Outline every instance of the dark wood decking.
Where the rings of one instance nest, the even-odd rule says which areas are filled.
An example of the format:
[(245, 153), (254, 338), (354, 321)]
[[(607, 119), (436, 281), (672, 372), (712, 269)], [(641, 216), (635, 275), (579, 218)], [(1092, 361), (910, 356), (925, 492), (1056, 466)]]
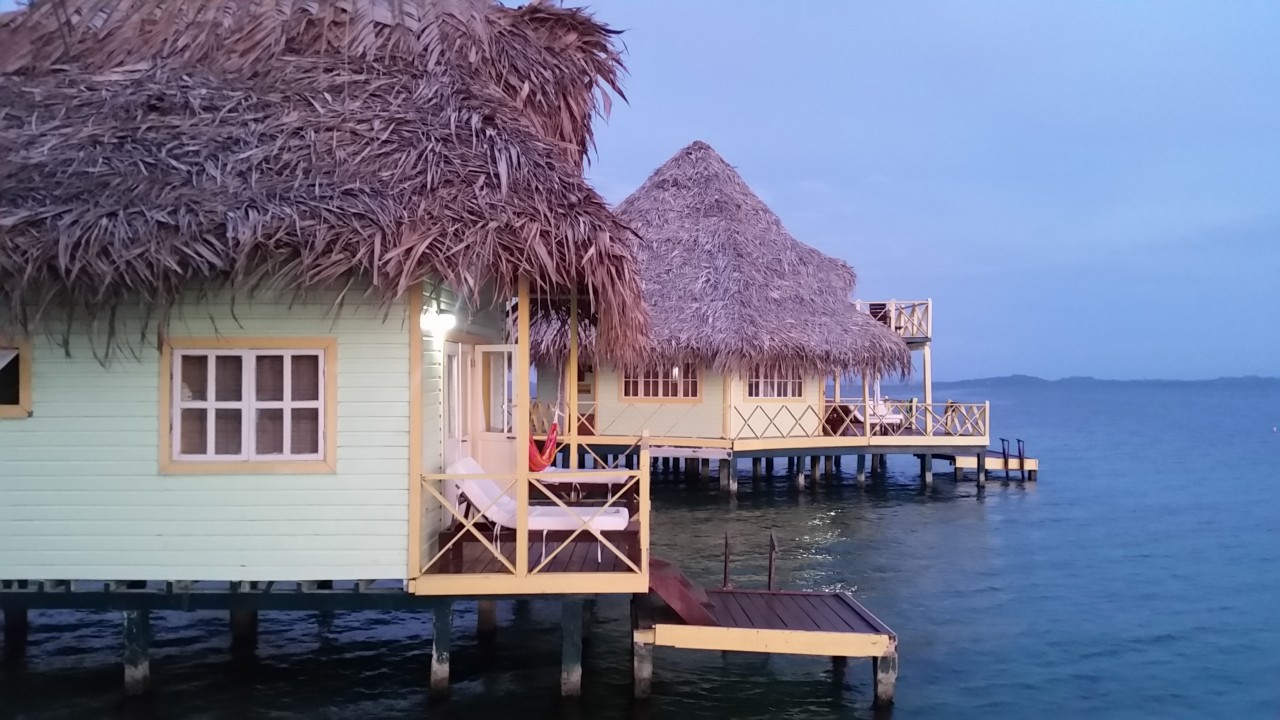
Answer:
[(718, 625), (724, 627), (815, 632), (859, 633), (892, 635), (893, 633), (868, 611), (845, 593), (750, 590), (708, 590), (707, 595), (712, 605), (710, 609)]
[[(596, 554), (599, 543), (592, 541), (576, 541), (559, 553), (539, 573), (632, 573), (631, 569), (607, 547), (600, 547), (599, 561)], [(510, 574), (510, 570), (492, 553), (479, 542), (458, 542), (448, 554), (427, 570), (427, 574)], [(529, 543), (530, 572), (542, 563), (542, 543), (538, 541)], [(503, 542), (501, 546), (502, 555), (515, 567), (515, 544), (510, 542)], [(546, 545), (546, 555), (551, 555), (560, 545), (549, 541)]]

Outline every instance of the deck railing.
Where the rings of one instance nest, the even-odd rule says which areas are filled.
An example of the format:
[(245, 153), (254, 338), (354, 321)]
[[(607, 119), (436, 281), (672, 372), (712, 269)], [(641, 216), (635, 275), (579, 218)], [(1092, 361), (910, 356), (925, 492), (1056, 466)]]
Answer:
[(455, 592), (455, 581), (471, 576), (501, 576), (509, 581), (485, 586), (493, 594), (552, 592), (613, 592), (647, 583), (649, 535), (649, 469), (647, 441), (636, 445), (638, 469), (620, 467), (586, 470), (551, 469), (529, 473), (522, 484), (516, 474), (424, 474), (421, 479), (424, 513), (440, 512), (440, 519), (424, 539), (420, 580), (426, 594)]
[(932, 337), (932, 323), (931, 300), (907, 301), (891, 300), (887, 301), (855, 301), (856, 310), (867, 313), (884, 324), (905, 339), (912, 340), (924, 340)]
[(989, 403), (963, 403), (953, 402), (926, 404), (910, 401), (885, 400), (878, 402), (832, 402), (824, 404), (743, 405), (735, 406), (737, 432), (733, 439), (765, 440), (770, 438), (823, 437), (868, 437), (935, 438), (960, 437), (985, 438), (989, 436)]

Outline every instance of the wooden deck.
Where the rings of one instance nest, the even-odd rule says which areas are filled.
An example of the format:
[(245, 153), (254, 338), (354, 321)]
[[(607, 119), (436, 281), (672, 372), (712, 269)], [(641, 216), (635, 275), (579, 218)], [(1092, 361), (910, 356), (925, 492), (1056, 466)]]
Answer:
[[(544, 573), (632, 573), (631, 569), (608, 548), (593, 540), (582, 540), (574, 542), (553, 557), (550, 563), (537, 572)], [(426, 575), (511, 574), (507, 566), (483, 545), (478, 542), (459, 542), (447, 556), (427, 570)], [(531, 572), (543, 562), (543, 545), (540, 541), (530, 541), (528, 555)], [(515, 552), (516, 548), (514, 542), (503, 542), (500, 549), (503, 557), (514, 567), (516, 562)], [(546, 545), (546, 553), (549, 557), (559, 547), (558, 543), (549, 541)], [(626, 549), (624, 542), (605, 535), (620, 549)]]
[(817, 632), (859, 633), (893, 635), (891, 631), (849, 596), (841, 593), (745, 590), (708, 590), (707, 595), (711, 605), (711, 613), (720, 626), (769, 630), (793, 630)]

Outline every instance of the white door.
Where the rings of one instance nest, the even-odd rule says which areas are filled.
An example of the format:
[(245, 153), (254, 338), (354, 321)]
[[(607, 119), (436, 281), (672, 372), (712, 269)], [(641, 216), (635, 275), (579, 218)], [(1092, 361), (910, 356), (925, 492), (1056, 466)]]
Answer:
[(455, 342), (446, 342), (444, 352), (443, 379), (444, 461), (446, 469), (467, 453), (466, 447), (468, 436), (464, 415), (465, 401), (463, 377), (464, 368), (460, 344)]
[(515, 351), (515, 345), (482, 345), (474, 348), (475, 366), (471, 385), (473, 390), (473, 407), (477, 407), (473, 448), (476, 458), (485, 469), (497, 473), (511, 473), (515, 471), (514, 382), (513, 364)]

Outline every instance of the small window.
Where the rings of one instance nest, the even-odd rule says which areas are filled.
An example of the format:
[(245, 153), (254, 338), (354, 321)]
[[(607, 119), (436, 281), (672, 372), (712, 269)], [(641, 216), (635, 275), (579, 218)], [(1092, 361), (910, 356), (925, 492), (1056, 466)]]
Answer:
[(643, 399), (690, 399), (699, 397), (699, 380), (696, 366), (691, 363), (683, 363), (672, 367), (650, 368), (642, 371), (630, 370), (625, 371), (623, 383), (623, 397)]
[(287, 349), (229, 350), (180, 349), (172, 351), (172, 375), (171, 454), (174, 461), (300, 461), (325, 459), (326, 411), (326, 366), (324, 349)]
[(799, 369), (780, 369), (776, 368), (766, 369), (759, 366), (753, 367), (747, 382), (747, 397), (752, 398), (802, 398), (804, 394), (803, 380)]
[(32, 361), (30, 344), (24, 341), (20, 342), (0, 337), (0, 418), (25, 418), (30, 416), (32, 411), (31, 382)]

